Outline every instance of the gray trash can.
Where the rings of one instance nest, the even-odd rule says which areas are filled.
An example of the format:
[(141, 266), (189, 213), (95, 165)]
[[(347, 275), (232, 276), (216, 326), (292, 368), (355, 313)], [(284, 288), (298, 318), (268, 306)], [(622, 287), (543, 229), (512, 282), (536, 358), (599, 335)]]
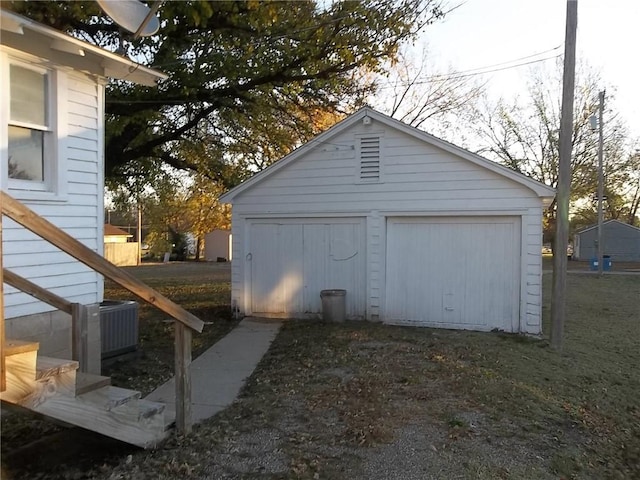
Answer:
[(338, 322), (344, 322), (346, 315), (346, 290), (337, 289), (321, 290), (322, 310), (323, 318), (325, 321)]

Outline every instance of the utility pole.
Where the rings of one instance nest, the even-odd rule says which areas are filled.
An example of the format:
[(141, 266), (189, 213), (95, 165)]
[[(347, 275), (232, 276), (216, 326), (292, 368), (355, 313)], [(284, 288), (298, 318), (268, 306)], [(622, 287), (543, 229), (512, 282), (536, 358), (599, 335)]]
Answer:
[(597, 206), (598, 210), (597, 245), (598, 276), (602, 276), (603, 272), (603, 244), (602, 235), (603, 213), (604, 178), (603, 169), (603, 117), (605, 97), (605, 91), (599, 92), (599, 137), (598, 160), (598, 201)]
[(575, 62), (577, 23), (577, 0), (567, 0), (563, 83), (562, 106), (559, 145), (560, 149), (559, 154), (558, 181), (556, 199), (556, 233), (555, 240), (551, 311), (551, 347), (561, 352), (563, 344), (564, 326), (566, 315), (566, 294), (567, 256), (569, 221), (568, 216), (571, 181), (571, 164), (574, 96), (575, 80)]
[(138, 197), (137, 208), (137, 239), (138, 243), (137, 260), (137, 265), (141, 265), (141, 260), (142, 240), (141, 236), (142, 228), (142, 215), (140, 199)]

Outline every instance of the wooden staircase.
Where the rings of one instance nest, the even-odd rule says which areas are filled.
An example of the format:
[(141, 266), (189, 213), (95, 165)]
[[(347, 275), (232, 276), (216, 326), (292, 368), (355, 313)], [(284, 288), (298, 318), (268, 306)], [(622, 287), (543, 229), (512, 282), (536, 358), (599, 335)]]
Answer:
[(6, 380), (6, 390), (0, 394), (1, 401), (22, 407), (72, 425), (88, 429), (119, 440), (145, 448), (153, 447), (166, 437), (175, 417), (165, 410), (164, 404), (143, 400), (139, 392), (112, 386), (108, 377), (78, 372), (78, 361), (51, 358), (38, 355), (38, 343), (7, 340), (4, 347)]
[[(70, 302), (4, 268), (2, 264), (2, 221), (0, 228), (0, 400), (26, 408), (72, 425), (76, 425), (142, 447), (153, 446), (166, 437), (168, 427), (174, 426), (180, 434), (188, 434), (192, 429), (191, 406), (191, 378), (190, 373), (192, 332), (202, 332), (205, 323), (158, 292), (109, 262), (88, 247), (4, 192), (0, 190), (0, 210), (2, 214), (50, 243), (80, 262), (126, 289), (144, 301), (174, 318), (175, 376), (175, 411), (166, 412), (163, 405), (141, 399), (140, 393), (111, 386), (108, 378), (79, 372), (87, 371), (88, 345), (86, 341), (87, 308), (83, 305)], [(72, 356), (75, 360), (62, 360), (38, 356), (38, 343), (5, 340), (4, 293), (4, 282), (72, 316)]]

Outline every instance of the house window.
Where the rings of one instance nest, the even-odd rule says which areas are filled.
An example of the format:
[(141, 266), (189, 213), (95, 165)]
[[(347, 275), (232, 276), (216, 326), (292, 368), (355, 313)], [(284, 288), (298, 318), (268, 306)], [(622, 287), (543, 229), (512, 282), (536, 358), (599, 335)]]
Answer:
[(37, 60), (32, 61), (14, 58), (0, 53), (0, 60), (2, 64), (2, 74), (1, 83), (8, 86), (2, 93), (2, 103), (8, 107), (3, 109), (1, 135), (3, 170), (2, 175), (3, 181), (18, 199), (62, 199), (59, 168), (60, 146), (57, 129), (56, 85), (60, 81), (55, 71), (45, 67)]
[(359, 137), (359, 152), (360, 166), (359, 177), (361, 182), (370, 183), (376, 183), (380, 181), (380, 135), (372, 135), (370, 136), (363, 136)]
[(46, 72), (34, 70), (13, 64), (9, 68), (10, 84), (10, 105), (8, 135), (8, 176), (12, 179), (43, 183), (45, 182), (45, 138), (49, 137), (50, 127), (48, 117), (47, 99), (48, 95), (48, 76)]

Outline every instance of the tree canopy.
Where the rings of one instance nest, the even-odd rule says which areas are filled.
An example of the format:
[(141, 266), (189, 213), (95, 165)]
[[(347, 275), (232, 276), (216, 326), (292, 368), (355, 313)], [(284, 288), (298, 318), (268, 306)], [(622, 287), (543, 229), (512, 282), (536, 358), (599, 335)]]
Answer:
[[(487, 102), (484, 108), (479, 108), (473, 120), (475, 130), (481, 146), (479, 153), (486, 155), (521, 173), (555, 188), (558, 182), (559, 138), (561, 102), (562, 71), (559, 64), (555, 71), (539, 69), (532, 72), (527, 95), (512, 102), (501, 99), (494, 103)], [(598, 160), (598, 134), (592, 130), (589, 119), (598, 110), (598, 92), (602, 87), (602, 81), (596, 72), (582, 64), (576, 81), (571, 162), (572, 177), (571, 184), (571, 199), (573, 212), (588, 217), (595, 215), (595, 204), (593, 199), (597, 194)], [(605, 109), (604, 136), (604, 156), (605, 190), (610, 200), (604, 207), (609, 218), (620, 218), (633, 224), (635, 218), (634, 201), (630, 196), (638, 163), (638, 157), (630, 154), (634, 144), (629, 138), (626, 128), (612, 103)], [(555, 202), (545, 213), (545, 230), (546, 242), (553, 238), (555, 216)], [(594, 215), (585, 215), (589, 210)]]
[[(143, 87), (120, 81), (108, 84), (106, 99), (106, 174), (111, 177), (128, 174), (127, 164), (144, 159), (163, 162), (176, 168), (196, 171), (231, 187), (246, 175), (269, 164), (315, 134), (326, 125), (327, 118), (335, 118), (359, 106), (372, 87), (362, 80), (364, 72), (380, 72), (384, 65), (394, 60), (400, 45), (412, 39), (427, 24), (443, 16), (442, 0), (370, 0), (334, 2), (298, 1), (186, 1), (164, 2), (159, 12), (161, 27), (157, 35), (134, 41), (102, 14), (95, 2), (11, 2), (10, 9), (111, 50), (118, 50), (139, 62), (167, 73), (171, 77), (156, 88)], [(182, 154), (182, 142), (204, 142), (209, 155), (190, 157)]]

